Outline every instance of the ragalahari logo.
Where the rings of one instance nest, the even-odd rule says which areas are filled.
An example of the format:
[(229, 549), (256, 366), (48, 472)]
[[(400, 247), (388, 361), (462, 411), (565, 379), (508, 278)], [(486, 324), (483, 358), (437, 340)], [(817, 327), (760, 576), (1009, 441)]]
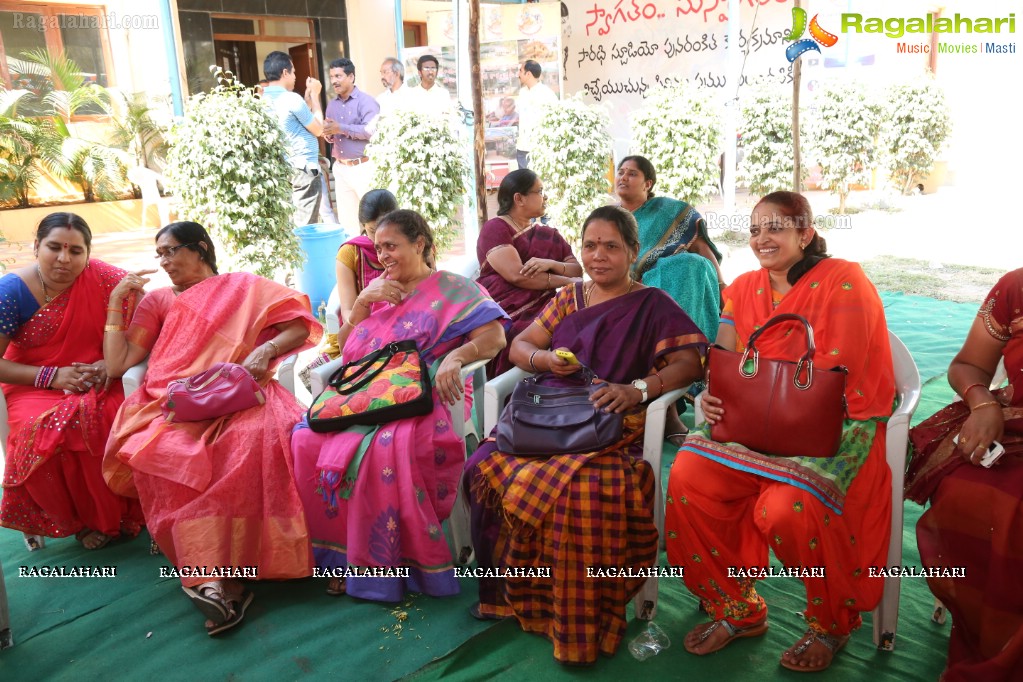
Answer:
[(821, 53), (817, 43), (826, 47), (833, 47), (838, 41), (838, 37), (820, 27), (817, 20), (819, 15), (815, 15), (809, 24), (809, 31), (812, 38), (800, 39), (807, 27), (807, 12), (802, 8), (794, 7), (792, 11), (793, 23), (792, 29), (785, 39), (794, 42), (786, 48), (786, 58), (791, 64), (805, 52), (813, 50)]

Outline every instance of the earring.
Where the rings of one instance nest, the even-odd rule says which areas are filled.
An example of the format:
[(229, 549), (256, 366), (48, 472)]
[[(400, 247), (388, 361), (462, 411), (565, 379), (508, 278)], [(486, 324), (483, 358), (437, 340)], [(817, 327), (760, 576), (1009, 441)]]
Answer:
[(800, 248), (801, 250), (805, 250), (806, 246), (806, 244), (804, 243), (800, 243)]

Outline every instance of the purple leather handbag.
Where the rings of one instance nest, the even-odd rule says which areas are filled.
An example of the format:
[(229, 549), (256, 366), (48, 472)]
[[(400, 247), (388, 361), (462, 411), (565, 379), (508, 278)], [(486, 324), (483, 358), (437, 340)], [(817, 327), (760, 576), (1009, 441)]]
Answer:
[(591, 384), (595, 374), (585, 366), (579, 373), (567, 378), (548, 373), (541, 373), (518, 382), (498, 422), (496, 440), (499, 451), (510, 454), (529, 456), (543, 456), (592, 452), (602, 450), (622, 439), (624, 414), (610, 413), (595, 409), (590, 399), (591, 394), (600, 388), (600, 384)]
[(251, 374), (240, 365), (233, 363), (216, 363), (202, 373), (170, 382), (162, 410), (167, 421), (184, 422), (210, 420), (265, 403), (265, 395)]

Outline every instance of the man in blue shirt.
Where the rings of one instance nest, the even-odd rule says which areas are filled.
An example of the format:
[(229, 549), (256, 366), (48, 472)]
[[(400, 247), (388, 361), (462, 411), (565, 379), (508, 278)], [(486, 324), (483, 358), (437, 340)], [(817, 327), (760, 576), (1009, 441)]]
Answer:
[(269, 83), (262, 91), (277, 117), (285, 134), (287, 146), (287, 158), (294, 170), (292, 178), (293, 198), (296, 208), (293, 218), (295, 226), (302, 226), (318, 222), (322, 187), (320, 175), (318, 137), (324, 133), (323, 116), (319, 98), (323, 86), (317, 79), (310, 77), (306, 79), (305, 100), (294, 92), (296, 77), (293, 62), (288, 54), (280, 51), (275, 51), (268, 54), (264, 62), (264, 73)]

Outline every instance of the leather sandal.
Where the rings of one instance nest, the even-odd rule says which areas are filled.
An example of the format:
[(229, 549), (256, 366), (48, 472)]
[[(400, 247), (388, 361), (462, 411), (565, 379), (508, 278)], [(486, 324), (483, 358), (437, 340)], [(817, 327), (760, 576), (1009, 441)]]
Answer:
[[(693, 634), (700, 626), (706, 626), (699, 634), (695, 642), (684, 641), (684, 648), (690, 653), (697, 655), (706, 655), (721, 650), (736, 639), (762, 636), (768, 629), (768, 624), (766, 618), (762, 622), (744, 627), (735, 626), (724, 619), (698, 625), (689, 634)], [(695, 647), (703, 643), (719, 628), (723, 628), (729, 636), (721, 641), (711, 649), (696, 652)]]
[(252, 593), (240, 586), (230, 594), (222, 581), (215, 581), (200, 585), (194, 588), (182, 586), (183, 590), (209, 622), (205, 627), (207, 634), (212, 636), (238, 625), (244, 617), (246, 611), (254, 597)]
[[(780, 664), (787, 669), (799, 672), (816, 672), (827, 669), (833, 661), (835, 656), (849, 642), (850, 634), (843, 637), (835, 637), (817, 632), (811, 629), (806, 631), (799, 642), (783, 654)], [(815, 666), (805, 665), (800, 665), (796, 658), (807, 652), (814, 643), (820, 643), (831, 653), (830, 657), (823, 663)], [(793, 658), (786, 658), (786, 654), (791, 656)]]

